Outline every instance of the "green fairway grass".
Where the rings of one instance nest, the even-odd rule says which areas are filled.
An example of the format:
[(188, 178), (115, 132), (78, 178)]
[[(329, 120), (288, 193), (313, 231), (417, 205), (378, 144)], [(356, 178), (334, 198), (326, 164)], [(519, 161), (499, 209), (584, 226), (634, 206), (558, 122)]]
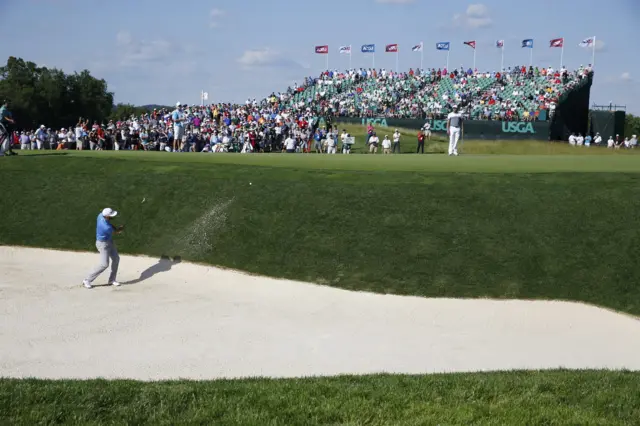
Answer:
[[(98, 152), (78, 155), (25, 156), (3, 159), (0, 180), (11, 187), (0, 207), (0, 244), (94, 251), (95, 216), (107, 205), (121, 211), (116, 223), (127, 223), (127, 232), (117, 239), (121, 253), (173, 256), (265, 275), (306, 281), (348, 289), (432, 297), (554, 299), (580, 301), (640, 315), (640, 268), (636, 259), (640, 228), (636, 218), (640, 197), (640, 173), (612, 173), (618, 166), (627, 172), (640, 166), (640, 156), (560, 157), (497, 157), (398, 156), (388, 159), (370, 156), (285, 156)], [(554, 167), (566, 173), (519, 173), (511, 166), (519, 158), (526, 158), (531, 169), (551, 172)], [(571, 173), (571, 167), (583, 171), (595, 169), (604, 173)]]
[[(615, 153), (601, 149), (602, 155), (471, 155), (454, 158), (441, 155), (282, 155), (184, 154), (125, 152), (36, 153), (0, 159), (0, 180), (4, 185), (0, 213), (0, 244), (94, 251), (95, 218), (107, 205), (121, 211), (115, 224), (126, 224), (126, 232), (116, 239), (121, 253), (167, 255), (259, 274), (307, 281), (346, 289), (434, 297), (577, 300), (639, 316), (640, 312), (640, 268), (636, 259), (640, 225), (635, 218), (640, 201), (640, 157), (628, 152)], [(286, 425), (341, 424), (349, 425), (446, 424), (546, 425), (550, 424), (611, 425), (636, 424), (640, 416), (640, 373), (596, 371), (547, 371), (414, 376), (377, 376), (299, 379), (145, 383), (130, 381), (49, 381), (0, 379), (0, 424), (231, 424)]]
[(582, 371), (489, 373), (419, 376), (381, 376), (318, 378), (291, 380), (248, 380), (201, 382), (186, 381), (147, 383), (128, 381), (68, 381), (0, 380), (0, 424), (151, 424), (155, 425), (184, 424), (311, 425), (465, 425), (476, 424), (499, 425), (541, 425), (564, 424), (587, 425), (636, 425), (640, 416), (640, 377), (639, 373)]

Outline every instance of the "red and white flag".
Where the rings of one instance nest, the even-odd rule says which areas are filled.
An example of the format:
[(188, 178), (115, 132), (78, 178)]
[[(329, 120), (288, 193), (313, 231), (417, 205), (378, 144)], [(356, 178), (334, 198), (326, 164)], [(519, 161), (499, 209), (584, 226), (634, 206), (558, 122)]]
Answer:
[(550, 42), (550, 47), (553, 48), (563, 47), (564, 42), (564, 38), (559, 38), (555, 39), (552, 39)]
[(476, 49), (476, 41), (465, 41), (464, 44), (473, 48), (474, 49)]
[(496, 43), (496, 47), (499, 48), (504, 48), (504, 40), (497, 40)]
[(385, 46), (385, 52), (390, 53), (397, 53), (398, 51), (398, 44), (390, 44)]
[(315, 53), (318, 54), (328, 54), (329, 52), (329, 46), (327, 45), (323, 45), (321, 46), (316, 46), (315, 49)]

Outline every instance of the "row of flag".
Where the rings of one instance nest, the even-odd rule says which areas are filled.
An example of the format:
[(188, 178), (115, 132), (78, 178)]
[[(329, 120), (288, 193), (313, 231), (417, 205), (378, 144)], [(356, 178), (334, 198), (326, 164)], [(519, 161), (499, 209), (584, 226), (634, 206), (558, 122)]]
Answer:
[[(550, 48), (563, 48), (565, 40), (563, 37), (550, 40)], [(595, 36), (582, 40), (578, 45), (580, 47), (595, 47)], [(362, 53), (375, 53), (376, 49), (376, 44), (364, 44), (360, 49)], [(436, 50), (447, 51), (451, 50), (451, 42), (439, 42), (436, 45)], [(385, 53), (399, 53), (399, 45), (397, 44), (389, 44), (385, 45)], [(329, 45), (315, 46), (315, 54), (329, 54)], [(521, 48), (534, 48), (534, 39), (526, 39), (522, 41)], [(352, 46), (348, 46), (340, 46), (339, 51), (340, 54), (352, 54)], [(411, 52), (422, 52), (425, 44), (421, 42), (411, 48)], [(502, 49), (505, 47), (505, 40), (496, 40), (495, 47)], [(476, 41), (464, 41), (463, 44), (476, 50)]]

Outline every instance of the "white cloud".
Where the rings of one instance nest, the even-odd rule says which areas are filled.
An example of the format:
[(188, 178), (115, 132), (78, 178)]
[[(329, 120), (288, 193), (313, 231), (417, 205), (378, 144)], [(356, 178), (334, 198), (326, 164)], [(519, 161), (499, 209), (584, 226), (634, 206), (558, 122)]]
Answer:
[(213, 8), (210, 12), (209, 17), (210, 15), (210, 20), (209, 25), (212, 29), (218, 26), (220, 22), (220, 18), (221, 18), (226, 15), (226, 12), (222, 10), (217, 8)]
[(415, 3), (415, 0), (376, 0), (376, 3), (383, 4), (410, 4)]
[(623, 72), (620, 77), (620, 81), (621, 80), (625, 82), (631, 81), (631, 76), (629, 72)]
[(117, 61), (116, 65), (124, 67), (132, 67), (144, 65), (145, 63), (165, 60), (170, 57), (175, 46), (166, 40), (162, 39), (157, 39), (149, 41), (141, 40), (135, 40), (128, 31), (121, 31), (116, 35), (117, 47), (116, 53)]
[(280, 52), (267, 47), (268, 48), (246, 50), (243, 54), (237, 61), (242, 67), (246, 69), (260, 67), (284, 67), (299, 68), (303, 66), (299, 63), (288, 58)]
[(467, 8), (464, 14), (455, 14), (453, 18), (453, 24), (457, 27), (463, 27), (471, 29), (487, 28), (491, 26), (493, 22), (489, 15), (489, 11), (486, 5), (482, 4), (470, 4)]

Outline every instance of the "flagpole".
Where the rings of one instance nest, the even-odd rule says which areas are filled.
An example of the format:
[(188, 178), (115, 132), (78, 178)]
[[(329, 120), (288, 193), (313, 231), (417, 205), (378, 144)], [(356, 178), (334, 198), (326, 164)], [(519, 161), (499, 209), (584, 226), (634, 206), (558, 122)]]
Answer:
[(398, 73), (399, 63), (399, 50), (397, 47), (396, 52), (396, 73)]
[(421, 42), (421, 72), (423, 69), (424, 52), (424, 42)]
[(596, 67), (595, 66), (595, 60), (596, 42), (596, 36), (594, 36), (593, 39), (593, 45), (592, 62), (592, 68)]
[(330, 70), (329, 69), (329, 53), (327, 50), (326, 63), (326, 71)]
[(448, 51), (447, 49), (447, 57), (446, 68), (448, 72), (449, 70), (449, 61), (450, 47)]
[(561, 69), (563, 65), (563, 61), (564, 47), (564, 42), (563, 40), (561, 51), (561, 62), (560, 67)]
[(349, 70), (353, 69), (352, 68), (352, 46), (350, 46), (349, 55)]
[(372, 55), (372, 68), (375, 69), (375, 52), (373, 52)]
[(532, 66), (533, 58), (533, 47), (531, 47), (530, 56), (530, 66)]
[(473, 53), (474, 51), (473, 56), (473, 70), (475, 73), (476, 65), (476, 49), (474, 46)]
[(504, 42), (503, 45), (501, 49), (501, 69), (500, 71), (501, 73), (504, 72)]

